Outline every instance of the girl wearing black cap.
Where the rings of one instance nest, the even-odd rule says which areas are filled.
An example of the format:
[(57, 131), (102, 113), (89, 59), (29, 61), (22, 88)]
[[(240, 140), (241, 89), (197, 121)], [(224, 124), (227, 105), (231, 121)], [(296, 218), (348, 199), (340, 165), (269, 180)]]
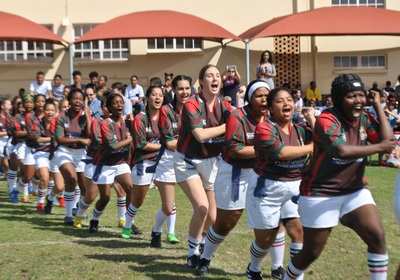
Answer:
[(365, 187), (363, 179), (367, 156), (381, 152), (390, 153), (395, 146), (391, 129), (380, 103), (380, 95), (376, 92), (370, 92), (370, 101), (376, 111), (378, 120), (374, 120), (365, 112), (363, 107), (368, 102), (364, 86), (358, 75), (339, 75), (333, 82), (331, 91), (334, 107), (326, 110), (321, 114), (316, 123), (313, 137), (314, 145), (314, 151), (311, 167), (301, 183), (301, 195), (299, 199), (299, 211), (304, 229), (304, 247), (300, 254), (296, 255), (290, 262), (284, 279), (296, 279), (314, 261), (318, 258), (322, 251), (332, 230), (339, 222), (355, 231), (368, 246), (368, 263), (371, 279), (386, 279), (388, 260), (383, 229), (375, 203), (369, 190)]

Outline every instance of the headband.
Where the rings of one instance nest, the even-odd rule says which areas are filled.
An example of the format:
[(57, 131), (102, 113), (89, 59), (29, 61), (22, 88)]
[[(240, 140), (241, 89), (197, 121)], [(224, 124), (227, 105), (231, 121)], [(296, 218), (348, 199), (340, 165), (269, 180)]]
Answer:
[(257, 89), (262, 88), (266, 88), (270, 91), (271, 89), (267, 82), (262, 81), (258, 81), (251, 85), (251, 86), (248, 91), (248, 99), (250, 103), (252, 96)]

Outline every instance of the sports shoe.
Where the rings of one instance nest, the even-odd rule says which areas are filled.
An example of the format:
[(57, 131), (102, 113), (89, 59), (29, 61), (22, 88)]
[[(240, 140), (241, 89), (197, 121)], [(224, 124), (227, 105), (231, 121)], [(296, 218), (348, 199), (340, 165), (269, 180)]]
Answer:
[(78, 208), (76, 207), (75, 206), (72, 210), (72, 215), (75, 217), (78, 211)]
[(285, 269), (281, 266), (282, 267), (278, 267), (278, 268), (273, 270), (272, 268), (271, 270), (271, 278), (274, 279), (282, 280), (284, 276), (285, 272)]
[(197, 268), (198, 264), (199, 264), (200, 256), (198, 255), (193, 255), (189, 257), (187, 257), (187, 265), (188, 267), (193, 269)]
[(36, 210), (38, 213), (44, 213), (44, 209), (45, 207), (44, 203), (37, 203)]
[(141, 235), (142, 233), (142, 232), (139, 227), (138, 227), (134, 224), (132, 224), (132, 234), (135, 235)]
[(73, 226), (73, 218), (71, 217), (64, 217), (64, 224), (66, 225)]
[(263, 279), (262, 274), (262, 272), (261, 271), (257, 272), (255, 272), (251, 270), (250, 269), (250, 264), (249, 262), (246, 273), (247, 277), (248, 280), (261, 280)]
[(167, 241), (171, 244), (176, 244), (180, 242), (178, 238), (176, 237), (175, 233), (168, 233), (167, 236)]
[(20, 201), (19, 200), (18, 198), (19, 192), (17, 190), (13, 190), (13, 191), (9, 193), (10, 197), (10, 202), (16, 204)]
[(51, 200), (47, 197), (46, 200), (46, 204), (44, 210), (45, 214), (51, 214), (53, 205), (53, 201)]
[(59, 207), (64, 208), (65, 208), (65, 201), (63, 196), (56, 198), (58, 199)]
[(203, 258), (202, 257), (199, 261), (198, 266), (196, 272), (196, 274), (200, 276), (204, 276), (208, 273), (210, 262), (210, 260)]
[(29, 199), (29, 195), (25, 195), (21, 198), (21, 202), (24, 203), (29, 203), (30, 202)]
[(98, 227), (99, 221), (97, 220), (90, 220), (89, 227), (89, 232), (92, 233), (97, 233), (98, 231)]
[(152, 230), (151, 237), (150, 247), (157, 248), (161, 248), (161, 232), (153, 232)]
[(123, 228), (125, 224), (125, 219), (124, 218), (120, 218), (118, 222), (118, 226), (119, 228)]
[(122, 230), (121, 237), (125, 239), (130, 239), (132, 236), (132, 230), (131, 228), (127, 228), (123, 227)]
[(200, 243), (199, 245), (199, 249), (200, 255), (203, 254), (204, 250), (205, 243)]
[(73, 224), (74, 228), (80, 229), (81, 227), (82, 229), (83, 219), (85, 218), (76, 216), (74, 218), (74, 222)]

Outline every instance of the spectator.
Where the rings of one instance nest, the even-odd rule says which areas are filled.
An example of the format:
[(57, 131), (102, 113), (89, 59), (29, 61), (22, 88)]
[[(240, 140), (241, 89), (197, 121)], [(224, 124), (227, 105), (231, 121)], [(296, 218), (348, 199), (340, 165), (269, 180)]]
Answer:
[(237, 95), (240, 89), (240, 76), (237, 70), (237, 69), (236, 65), (228, 65), (225, 72), (224, 72), (222, 76), (222, 80), (223, 84), (222, 91), (224, 97), (230, 97), (231, 103), (232, 106), (237, 107)]
[(274, 78), (276, 75), (276, 71), (275, 66), (273, 63), (273, 57), (271, 52), (267, 50), (261, 54), (259, 65), (257, 67), (257, 78), (265, 80), (270, 87), (271, 91), (275, 86), (274, 82)]
[(124, 101), (124, 113), (125, 118), (129, 119), (133, 119), (132, 103), (126, 98), (125, 97), (123, 93), (124, 91), (124, 87), (122, 83), (118, 82), (114, 83), (113, 82), (111, 92), (117, 94), (119, 94), (123, 97)]
[(90, 80), (89, 84), (86, 85), (86, 87), (91, 87), (96, 90), (97, 88), (99, 74), (97, 73), (99, 72), (93, 71), (89, 73), (89, 80)]
[(162, 80), (158, 77), (152, 77), (149, 82), (149, 87), (153, 86), (157, 86), (162, 88), (163, 87), (162, 82)]
[(45, 81), (45, 77), (44, 72), (40, 71), (36, 73), (36, 80), (31, 82), (30, 87), (30, 91), (32, 95), (42, 95), (48, 98), (52, 97), (52, 89), (51, 84), (49, 81)]
[(164, 82), (163, 89), (164, 99), (163, 104), (169, 104), (172, 102), (174, 97), (174, 93), (172, 87), (172, 82), (174, 75), (173, 73), (164, 73)]
[(138, 112), (144, 111), (144, 91), (142, 86), (138, 84), (138, 78), (135, 74), (130, 77), (130, 83), (125, 90), (125, 99), (129, 100), (133, 107), (135, 116)]
[(316, 83), (315, 81), (311, 81), (309, 86), (306, 90), (306, 98), (308, 102), (312, 102), (310, 101), (312, 100), (317, 103), (321, 102), (322, 98), (320, 89), (318, 88)]
[(98, 99), (94, 90), (94, 88), (90, 87), (86, 87), (85, 92), (86, 95), (88, 99), (88, 105), (92, 115), (97, 118), (98, 117), (102, 116), (103, 114), (101, 106), (101, 101)]
[(108, 77), (105, 75), (100, 75), (98, 79), (97, 86), (97, 96), (101, 97), (105, 95), (105, 93), (109, 91), (108, 86), (107, 88)]
[(387, 96), (388, 96), (396, 91), (394, 89), (392, 86), (391, 81), (386, 81), (385, 88), (383, 89), (385, 92)]
[(70, 85), (70, 90), (72, 91), (77, 88), (82, 90), (86, 87), (85, 86), (82, 82), (82, 74), (79, 70), (75, 70), (72, 75), (73, 77), (73, 84)]
[(64, 86), (62, 77), (59, 73), (54, 76), (52, 90), (52, 95), (55, 101), (59, 101), (58, 102), (64, 99), (64, 90), (65, 86)]

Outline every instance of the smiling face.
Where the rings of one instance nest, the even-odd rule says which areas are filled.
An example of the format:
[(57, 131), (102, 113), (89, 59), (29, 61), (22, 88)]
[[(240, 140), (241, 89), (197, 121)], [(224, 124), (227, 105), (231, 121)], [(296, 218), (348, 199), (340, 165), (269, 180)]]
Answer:
[(220, 74), (219, 70), (215, 67), (211, 65), (204, 73), (204, 77), (199, 81), (204, 95), (215, 96), (219, 95), (221, 89), (221, 85), (222, 83)]
[(84, 104), (84, 99), (83, 95), (79, 92), (77, 92), (79, 91), (75, 92), (71, 98), (70, 103), (70, 107), (73, 111), (77, 112), (81, 110), (83, 108)]
[(269, 93), (269, 91), (267, 88), (263, 87), (262, 88), (258, 88), (253, 94), (251, 98), (251, 107), (254, 112), (258, 115), (266, 114), (268, 109), (267, 104), (267, 97)]
[(177, 101), (182, 104), (183, 104), (188, 100), (191, 95), (191, 89), (190, 82), (186, 80), (181, 80), (177, 82), (177, 85), (174, 91), (176, 93)]
[(164, 96), (163, 95), (162, 89), (158, 87), (156, 87), (152, 89), (151, 92), (148, 97), (148, 105), (150, 109), (155, 110), (159, 110), (161, 107), (163, 103)]
[(48, 120), (49, 120), (53, 119), (56, 113), (56, 108), (54, 104), (49, 103), (48, 105), (47, 103), (44, 109), (45, 118)]
[(34, 103), (35, 110), (43, 111), (44, 109), (45, 101), (45, 97), (41, 95), (37, 95), (39, 96), (36, 96)]
[(117, 94), (112, 98), (110, 110), (112, 115), (115, 116), (119, 117), (122, 116), (124, 107), (124, 100), (121, 95)]
[(292, 119), (294, 107), (294, 102), (293, 98), (290, 93), (285, 90), (280, 90), (275, 96), (272, 101), (272, 104), (268, 104), (271, 113), (275, 121), (284, 123), (286, 122), (290, 122)]
[(346, 119), (350, 120), (354, 120), (360, 117), (363, 111), (363, 107), (365, 106), (366, 102), (366, 95), (364, 91), (356, 91), (348, 92), (343, 98), (343, 100), (341, 105), (341, 109), (344, 114)]

